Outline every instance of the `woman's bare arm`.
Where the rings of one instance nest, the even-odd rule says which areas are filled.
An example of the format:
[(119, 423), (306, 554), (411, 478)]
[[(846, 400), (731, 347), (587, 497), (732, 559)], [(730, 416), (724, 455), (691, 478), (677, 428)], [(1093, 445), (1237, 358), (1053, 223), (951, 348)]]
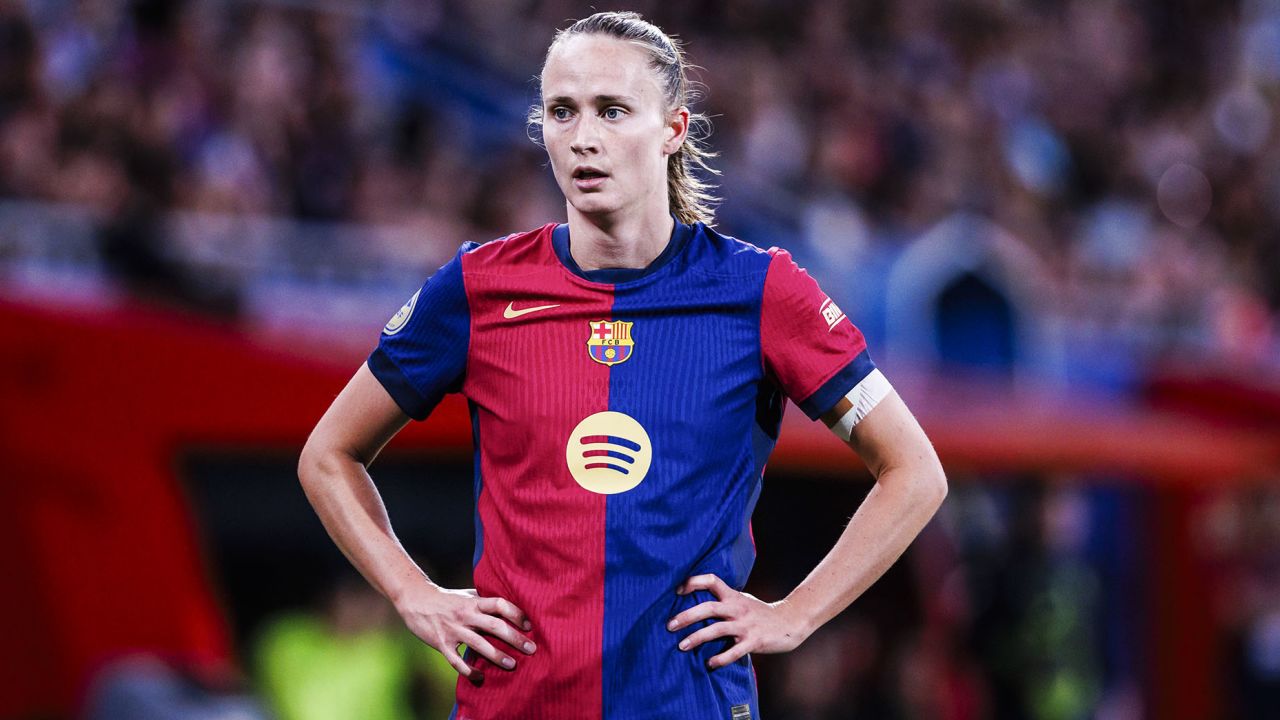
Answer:
[[(931, 443), (896, 391), (892, 391), (855, 427), (849, 441), (877, 481), (830, 552), (785, 600), (806, 621), (805, 636), (831, 619), (869, 588), (900, 556), (938, 510), (947, 493), (946, 477)], [(830, 426), (848, 409), (846, 399), (824, 418)]]
[(362, 365), (320, 420), (303, 449), (297, 473), (307, 497), (334, 542), (371, 585), (392, 602), (408, 626), (423, 641), (440, 651), (462, 675), (472, 674), (456, 651), (457, 644), (464, 643), (502, 668), (514, 669), (515, 659), (489, 642), (494, 637), (527, 653), (533, 653), (533, 643), (515, 628), (530, 629), (529, 621), (518, 607), (503, 598), (480, 598), (474, 590), (448, 590), (433, 583), (407, 553), (393, 532), (383, 502), (366, 469), (382, 449), (409, 420), (366, 365)]
[[(688, 579), (679, 590), (683, 593), (703, 588), (712, 592), (718, 600), (699, 604), (675, 616), (667, 628), (673, 631), (708, 618), (722, 619), (686, 637), (679, 646), (686, 650), (718, 637), (735, 637), (735, 644), (708, 662), (714, 668), (736, 661), (748, 652), (771, 653), (790, 651), (866, 591), (901, 555), (940, 506), (947, 492), (946, 478), (930, 442), (897, 393), (892, 391), (854, 427), (848, 444), (858, 453), (877, 480), (834, 546), (805, 579), (783, 600), (769, 604), (732, 588), (715, 575), (699, 575)], [(852, 407), (846, 398), (822, 418), (830, 428)]]

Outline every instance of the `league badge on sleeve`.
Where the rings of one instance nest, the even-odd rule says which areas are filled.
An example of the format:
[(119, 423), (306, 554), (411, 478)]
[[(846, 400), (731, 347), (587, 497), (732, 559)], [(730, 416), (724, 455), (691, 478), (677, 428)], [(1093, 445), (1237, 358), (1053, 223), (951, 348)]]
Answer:
[(634, 343), (631, 333), (633, 322), (602, 320), (589, 322), (590, 330), (587, 346), (590, 357), (597, 362), (610, 366), (623, 362), (631, 357), (634, 347)]
[(409, 300), (387, 323), (383, 331), (384, 334), (389, 336), (394, 335), (400, 331), (405, 326), (413, 312), (415, 306), (421, 290), (418, 290)]

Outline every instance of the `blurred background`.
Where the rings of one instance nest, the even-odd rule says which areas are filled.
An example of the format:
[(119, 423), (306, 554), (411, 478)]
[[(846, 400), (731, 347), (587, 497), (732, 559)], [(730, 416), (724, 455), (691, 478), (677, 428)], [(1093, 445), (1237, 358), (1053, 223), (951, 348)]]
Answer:
[[(922, 420), (948, 469), (952, 491), (941, 512), (884, 580), (791, 655), (756, 657), (763, 715), (772, 720), (850, 718), (1280, 718), (1280, 3), (1276, 0), (806, 0), (638, 0), (627, 5), (686, 41), (704, 90), (721, 177), (718, 229), (759, 245), (788, 247), (867, 335), (874, 357)], [(564, 219), (563, 201), (523, 120), (553, 30), (615, 2), (370, 0), (0, 0), (0, 573), (0, 718), (442, 718), (452, 705), (453, 670), (404, 630), (393, 610), (349, 569), (303, 498), (293, 470), (304, 438), (398, 307), (458, 246)], [(749, 591), (780, 599), (829, 549), (872, 481), (838, 441), (791, 410), (754, 521), (759, 558)], [(455, 397), (394, 441), (373, 471), (402, 541), (435, 578), (468, 587), (472, 548), (471, 449), (465, 406)]]

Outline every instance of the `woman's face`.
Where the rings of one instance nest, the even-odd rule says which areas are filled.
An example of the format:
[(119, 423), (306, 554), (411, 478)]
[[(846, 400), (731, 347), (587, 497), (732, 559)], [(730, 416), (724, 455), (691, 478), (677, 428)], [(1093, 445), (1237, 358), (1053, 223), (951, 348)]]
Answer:
[(570, 204), (583, 215), (606, 216), (657, 205), (667, 211), (666, 187), (667, 157), (679, 149), (687, 130), (687, 110), (668, 113), (657, 72), (651, 68), (648, 53), (636, 44), (601, 35), (576, 35), (557, 44), (546, 61), (542, 76), (543, 106), (543, 138), (557, 183)]

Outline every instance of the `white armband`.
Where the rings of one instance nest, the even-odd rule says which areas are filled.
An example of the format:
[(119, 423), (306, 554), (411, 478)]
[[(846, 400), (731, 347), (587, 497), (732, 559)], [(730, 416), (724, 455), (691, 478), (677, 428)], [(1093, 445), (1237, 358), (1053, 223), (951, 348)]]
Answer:
[(844, 397), (850, 401), (852, 406), (830, 429), (845, 442), (849, 442), (854, 426), (864, 418), (892, 389), (890, 383), (878, 369), (873, 369), (869, 374), (849, 391)]

